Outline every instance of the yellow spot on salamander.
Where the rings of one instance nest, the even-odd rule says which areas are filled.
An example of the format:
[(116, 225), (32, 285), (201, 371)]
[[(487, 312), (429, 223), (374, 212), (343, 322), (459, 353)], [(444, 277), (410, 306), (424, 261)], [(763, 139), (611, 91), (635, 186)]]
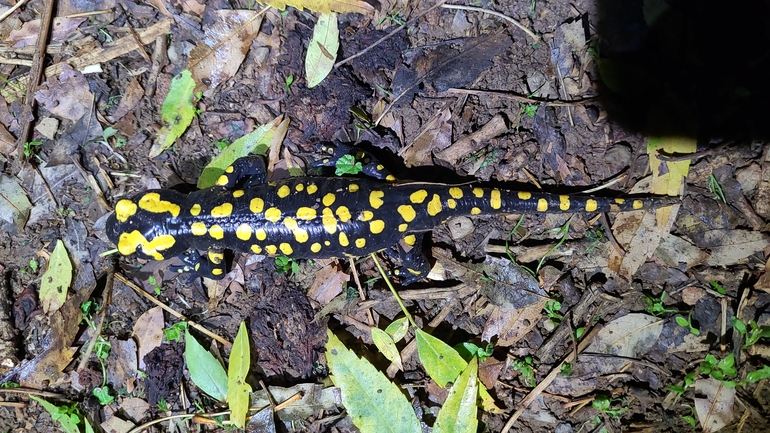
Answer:
[(281, 212), (278, 208), (271, 207), (264, 212), (264, 215), (265, 219), (274, 223), (280, 220), (281, 216)]
[(258, 245), (255, 244), (251, 246), (251, 251), (256, 254), (261, 254), (262, 252), (262, 247)]
[(447, 200), (447, 206), (451, 209), (455, 209), (457, 204), (455, 200), (451, 198)]
[(253, 213), (257, 214), (262, 212), (264, 208), (264, 200), (258, 197), (257, 198), (253, 198), (250, 202), (250, 211)]
[(318, 188), (316, 184), (315, 184), (312, 183), (307, 186), (307, 193), (310, 195), (315, 194), (313, 193), (317, 192)]
[(209, 261), (214, 264), (221, 264), (224, 259), (224, 254), (220, 252), (209, 251), (207, 254)]
[(388, 182), (395, 182), (396, 180), (395, 176), (391, 175), (393, 174), (388, 174), (385, 179)]
[(222, 227), (219, 225), (212, 225), (209, 229), (209, 235), (213, 238), (219, 240), (223, 239), (224, 235), (224, 231)]
[(234, 198), (238, 198), (242, 197), (245, 193), (245, 191), (243, 190), (234, 190), (232, 194)]
[(324, 208), (322, 212), (322, 224), (325, 230), (330, 234), (334, 234), (337, 230), (337, 221), (332, 212), (330, 208)]
[(330, 241), (326, 240), (325, 239), (324, 244), (325, 246), (329, 246), (331, 245)]
[(416, 216), (416, 214), (414, 208), (410, 205), (402, 205), (397, 208), (398, 213), (400, 214), (404, 221), (409, 222), (411, 222)]
[(207, 228), (205, 224), (201, 222), (193, 222), (190, 227), (191, 233), (196, 236), (202, 236), (206, 234), (207, 232)]
[(266, 231), (264, 229), (260, 228), (255, 230), (255, 236), (258, 240), (263, 241), (266, 239), (267, 235)]
[(115, 209), (115, 215), (117, 220), (124, 223), (127, 219), (135, 214), (137, 210), (137, 205), (133, 201), (126, 199), (122, 199), (116, 204)]
[(598, 202), (594, 199), (587, 199), (585, 205), (585, 210), (588, 212), (592, 212), (596, 211), (598, 207)]
[(220, 268), (216, 268), (211, 270), (212, 275), (216, 275), (217, 276), (222, 274), (223, 272), (224, 271)]
[(618, 205), (623, 205), (625, 203), (625, 199), (621, 198), (616, 198), (615, 201)]
[(481, 209), (477, 207), (472, 207), (470, 212), (472, 216), (473, 215), (477, 215), (481, 214)]
[(376, 164), (376, 168), (378, 171), (382, 171), (384, 168), (384, 166), (382, 164), (378, 164), (377, 166)]
[(461, 199), (463, 196), (463, 192), (461, 188), (457, 187), (453, 187), (449, 188), (449, 193), (452, 198), (457, 199)]
[(316, 211), (315, 209), (308, 207), (301, 207), (297, 209), (296, 217), (299, 219), (308, 221), (312, 220), (317, 217)]
[(368, 221), (372, 219), (374, 215), (373, 212), (366, 210), (364, 210), (358, 219), (362, 221)]
[(211, 211), (211, 217), (226, 217), (232, 214), (233, 207), (231, 203), (223, 203), (222, 205), (214, 207)]
[(295, 190), (298, 192), (300, 192), (304, 190), (304, 184), (303, 184), (300, 183), (295, 185)]
[(373, 234), (378, 234), (382, 232), (384, 230), (385, 224), (383, 220), (374, 220), (369, 223), (370, 232)]
[(569, 196), (565, 195), (560, 195), (559, 198), (559, 206), (560, 210), (565, 211), (569, 210), (571, 205)]
[(408, 227), (409, 226), (405, 223), (403, 223), (398, 226), (398, 228), (399, 232), (403, 232), (407, 231)]
[(491, 208), (496, 210), (501, 208), (502, 204), (501, 199), (501, 193), (499, 189), (493, 189), (490, 194), (490, 206)]
[(529, 192), (521, 191), (523, 192), (518, 192), (518, 198), (522, 200), (527, 200), (531, 198), (532, 196), (533, 195)]
[(357, 192), (359, 189), (359, 185), (354, 183), (352, 183), (348, 185), (348, 191), (351, 193)]
[(541, 197), (538, 201), (537, 206), (537, 211), (540, 212), (546, 212), (548, 209), (548, 203), (546, 199)]
[(310, 249), (313, 253), (318, 253), (321, 249), (322, 248), (321, 244), (316, 242), (316, 243), (311, 244)]
[(280, 250), (284, 255), (290, 255), (294, 252), (290, 244), (286, 243), (282, 243), (278, 245)]
[(292, 218), (288, 217), (287, 217), (283, 219), (284, 226), (290, 230), (296, 229), (298, 226), (298, 224), (296, 220)]
[(300, 243), (304, 243), (308, 241), (309, 239), (309, 235), (307, 231), (307, 230), (301, 228), (297, 228), (292, 231), (296, 241)]
[(193, 216), (198, 216), (200, 213), (202, 209), (200, 205), (201, 204), (194, 204), (190, 209), (190, 214)]
[(364, 248), (366, 244), (366, 239), (364, 238), (358, 238), (360, 239), (356, 239), (355, 244), (357, 248)]
[(426, 198), (428, 194), (426, 190), (422, 189), (412, 193), (410, 196), (410, 201), (415, 204), (418, 204), (423, 203)]
[(252, 228), (249, 224), (243, 223), (237, 227), (236, 232), (236, 237), (241, 240), (245, 241), (249, 240), (252, 234)]
[(335, 202), (336, 198), (335, 194), (331, 193), (327, 193), (323, 198), (322, 201), (323, 205), (328, 207), (332, 205)]
[(267, 245), (265, 246), (265, 250), (268, 254), (272, 255), (275, 255), (277, 252), (277, 247), (274, 245)]
[(639, 200), (634, 200), (632, 205), (635, 210), (641, 209), (645, 206), (644, 205), (643, 201)]
[(145, 194), (139, 201), (138, 204), (139, 208), (154, 213), (161, 213), (168, 212), (172, 214), (172, 216), (177, 217), (180, 211), (180, 206), (169, 201), (160, 199), (160, 195), (154, 192)]
[(438, 194), (434, 194), (431, 200), (427, 205), (427, 211), (430, 216), (434, 216), (442, 211), (442, 203), (440, 198)]
[(405, 244), (412, 246), (415, 245), (416, 241), (416, 236), (414, 235), (408, 235), (403, 238)]
[(340, 245), (344, 247), (346, 247), (349, 245), (349, 241), (347, 236), (344, 232), (340, 232), (339, 235), (338, 240)]
[(339, 207), (338, 207), (335, 213), (339, 217), (340, 221), (345, 222), (347, 222), (351, 220), (351, 215), (348, 208), (345, 206), (341, 206)]
[(229, 181), (228, 176), (223, 174), (217, 179), (216, 184), (216, 185), (221, 186), (227, 185)]
[(170, 235), (161, 235), (156, 237), (149, 241), (137, 230), (132, 231), (134, 232), (121, 234), (118, 244), (118, 249), (121, 254), (126, 255), (130, 255), (136, 252), (138, 247), (141, 246), (142, 252), (146, 255), (151, 257), (156, 260), (165, 260), (160, 251), (169, 249), (174, 245), (175, 241), (174, 237)]
[(482, 188), (476, 187), (474, 188), (473, 188), (472, 192), (476, 198), (481, 198), (483, 197), (484, 190)]
[(379, 209), (383, 204), (384, 203), (382, 199), (384, 196), (384, 192), (379, 190), (375, 190), (370, 192), (369, 199), (370, 206), (374, 209)]
[(291, 192), (290, 188), (286, 185), (282, 185), (278, 190), (277, 193), (278, 197), (283, 198), (289, 196)]
[(231, 166), (228, 166), (225, 170), (225, 172), (229, 174), (234, 172), (234, 168), (231, 164)]

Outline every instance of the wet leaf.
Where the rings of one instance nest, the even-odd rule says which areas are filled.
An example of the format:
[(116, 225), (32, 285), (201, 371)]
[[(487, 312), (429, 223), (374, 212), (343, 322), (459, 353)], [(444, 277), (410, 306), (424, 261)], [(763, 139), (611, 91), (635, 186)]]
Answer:
[(435, 433), (473, 433), (477, 431), (478, 393), (478, 358), (474, 357), (454, 383), (445, 402), (437, 416), (433, 431)]
[(319, 84), (329, 73), (333, 68), (339, 46), (339, 35), (337, 15), (334, 13), (320, 15), (314, 28), (313, 35), (308, 48), (305, 61), (305, 71), (307, 79), (307, 87), (312, 88)]
[(249, 394), (251, 391), (251, 387), (246, 381), (250, 365), (250, 346), (245, 324), (242, 321), (237, 335), (234, 341), (228, 365), (227, 398), (228, 404), (231, 411), (230, 420), (235, 426), (240, 428), (244, 426), (246, 421), (246, 417), (249, 407)]
[(701, 396), (695, 398), (695, 411), (700, 422), (703, 427), (703, 432), (709, 433), (721, 430), (725, 426), (733, 421), (734, 415), (733, 405), (734, 405), (736, 392), (734, 387), (730, 387), (723, 383), (713, 378), (697, 379), (694, 387), (696, 395)]
[(16, 178), (4, 175), (0, 175), (0, 227), (11, 234), (15, 234), (19, 231), (23, 229), (29, 216), (32, 206), (24, 190), (19, 184)]
[(328, 338), (326, 356), (333, 383), (340, 389), (343, 404), (355, 425), (364, 433), (373, 432), (421, 433), (421, 428), (413, 409), (401, 390), (384, 375), (366, 360), (358, 357), (341, 342), (331, 331), (327, 331)]
[(215, 185), (217, 180), (224, 172), (224, 170), (239, 158), (255, 153), (260, 155), (264, 155), (273, 141), (282, 142), (288, 128), (289, 120), (284, 120), (283, 116), (279, 116), (271, 121), (258, 127), (248, 134), (241, 137), (236, 140), (226, 148), (205, 167), (198, 181), (197, 185), (199, 189), (204, 189)]
[(448, 383), (453, 382), (465, 368), (467, 364), (457, 352), (449, 345), (437, 338), (419, 329), (415, 330), (415, 337), (417, 341), (418, 355), (429, 376), (441, 387), (446, 387)]
[(189, 70), (184, 70), (172, 80), (169, 92), (162, 106), (161, 112), (164, 125), (160, 131), (157, 138), (150, 151), (148, 157), (154, 158), (173, 145), (178, 138), (184, 133), (191, 123), (196, 112), (193, 93), (195, 88), (195, 82), (192, 78)]
[(311, 11), (325, 13), (335, 12), (340, 13), (355, 13), (366, 14), (374, 12), (374, 8), (364, 1), (360, 0), (258, 0), (259, 4), (267, 5), (283, 11), (288, 6), (296, 8), (300, 10), (307, 9)]
[(406, 317), (394, 320), (391, 324), (386, 327), (385, 332), (390, 335), (394, 342), (397, 342), (404, 338), (409, 328), (409, 323)]
[(593, 352), (610, 354), (632, 358), (637, 358), (646, 353), (654, 344), (662, 332), (664, 320), (643, 313), (632, 313), (614, 320), (607, 324), (597, 335), (587, 350)]
[(139, 369), (145, 370), (144, 356), (157, 347), (161, 345), (163, 338), (163, 326), (164, 324), (163, 311), (161, 307), (154, 307), (145, 312), (137, 319), (133, 329), (134, 335), (139, 346), (138, 351)]
[(216, 21), (210, 25), (204, 27), (204, 34), (202, 39), (191, 53), (189, 69), (197, 85), (198, 90), (205, 88), (213, 89), (231, 78), (239, 69), (254, 39), (257, 35), (264, 15), (252, 10), (218, 10), (214, 12)]
[(398, 366), (399, 370), (403, 369), (402, 363), (399, 351), (396, 346), (392, 338), (384, 331), (378, 328), (372, 327), (371, 332), (372, 339), (375, 345), (382, 354), (390, 361), (394, 363)]
[(51, 255), (48, 267), (42, 277), (40, 288), (40, 300), (43, 310), (47, 314), (56, 311), (63, 305), (66, 300), (68, 290), (73, 278), (73, 268), (66, 248), (61, 240), (57, 240), (56, 245)]
[(87, 432), (90, 427), (90, 423), (81, 416), (74, 403), (70, 407), (66, 406), (57, 406), (34, 395), (30, 395), (30, 399), (34, 400), (41, 404), (50, 415), (53, 420), (58, 422), (62, 429), (66, 433), (80, 433), (78, 425), (80, 424), (81, 420), (85, 422)]
[(185, 344), (185, 359), (191, 378), (195, 385), (211, 397), (223, 402), (227, 400), (228, 382), (228, 378), (224, 369), (220, 363), (210, 352), (203, 348), (191, 334), (187, 333)]

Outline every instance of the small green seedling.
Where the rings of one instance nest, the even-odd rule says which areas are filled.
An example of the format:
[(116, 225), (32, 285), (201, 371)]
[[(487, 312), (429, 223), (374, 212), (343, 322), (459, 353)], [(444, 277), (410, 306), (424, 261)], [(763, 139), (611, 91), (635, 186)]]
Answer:
[(296, 261), (288, 257), (284, 256), (277, 256), (275, 260), (276, 269), (278, 273), (284, 273), (290, 276), (296, 274), (299, 270), (299, 266)]
[(344, 155), (338, 159), (335, 165), (335, 173), (337, 176), (350, 175), (355, 175), (361, 172), (363, 168), (361, 162), (356, 160), (354, 156), (347, 154), (349, 155)]
[(160, 397), (162, 398), (158, 401), (157, 406), (160, 412), (167, 412), (170, 410), (167, 401), (164, 399), (166, 398)]
[(187, 328), (187, 322), (179, 322), (174, 324), (170, 327), (163, 330), (165, 340), (170, 341), (168, 342), (180, 341), (182, 336)]
[(613, 402), (620, 402), (623, 400), (615, 400), (611, 399), (609, 395), (601, 393), (597, 395), (593, 401), (592, 406), (599, 411), (604, 413), (611, 418), (616, 418), (618, 417), (629, 409), (626, 407), (619, 409), (611, 409)]
[(77, 407), (76, 403), (65, 405), (57, 406), (32, 394), (29, 398), (41, 404), (50, 415), (53, 421), (58, 422), (62, 430), (66, 433), (81, 433), (80, 425), (84, 426), (84, 432), (94, 432), (93, 428)]
[(597, 248), (599, 244), (603, 241), (605, 237), (604, 230), (603, 226), (593, 229), (586, 231), (586, 238), (591, 242), (587, 248), (586, 247), (585, 255), (589, 255), (593, 250)]
[(584, 327), (579, 327), (575, 329), (574, 333), (575, 339), (579, 340), (585, 333), (586, 328)]
[(735, 366), (735, 359), (733, 353), (727, 355), (724, 359), (718, 360), (713, 354), (707, 354), (699, 369), (700, 374), (710, 376), (719, 381), (725, 382), (729, 378), (737, 376), (737, 370)]
[(224, 138), (217, 141), (213, 142), (212, 141), (212, 146), (216, 148), (219, 151), (221, 151), (228, 147), (230, 143), (225, 139)]
[(554, 325), (558, 325), (564, 317), (559, 311), (562, 307), (562, 303), (556, 300), (552, 300), (547, 302), (543, 308), (549, 318), (548, 320)]
[(533, 366), (533, 360), (531, 356), (527, 356), (522, 360), (514, 360), (511, 366), (514, 371), (518, 371), (522, 378), (522, 382), (527, 386), (531, 387), (535, 387), (537, 384), (535, 380), (535, 374)]
[(678, 312), (678, 309), (670, 309), (666, 308), (664, 304), (664, 300), (666, 293), (664, 290), (658, 298), (647, 296), (644, 297), (645, 306), (645, 310), (650, 314), (657, 317), (667, 313)]
[(31, 141), (29, 142), (25, 142), (24, 145), (23, 152), (24, 156), (28, 159), (32, 157), (33, 156), (37, 157), (39, 159), (35, 153), (34, 147), (35, 148), (43, 144), (39, 141)]
[(148, 282), (153, 289), (156, 296), (160, 295), (162, 290), (161, 286), (157, 283), (157, 281), (154, 276), (149, 276), (148, 278)]
[(94, 301), (89, 300), (81, 304), (80, 308), (83, 316), (82, 321), (86, 323), (90, 328), (96, 329), (95, 323), (93, 320), (93, 316), (99, 311), (100, 307), (98, 303)]
[(689, 424), (692, 428), (696, 428), (697, 422), (693, 415), (694, 415), (694, 410), (692, 406), (685, 404), (681, 405), (689, 409), (689, 415), (685, 415), (681, 416), (682, 419)]
[(711, 281), (710, 283), (709, 281), (709, 287), (710, 285), (711, 289), (717, 292), (722, 295), (726, 295), (726, 291), (724, 287), (719, 282), (715, 281)]
[(735, 331), (745, 337), (745, 341), (742, 347), (744, 349), (758, 342), (762, 338), (770, 338), (770, 326), (759, 326), (755, 320), (750, 320), (748, 330), (745, 323), (737, 318), (733, 317), (732, 322)]
[(674, 401), (678, 400), (684, 393), (688, 388), (694, 385), (696, 377), (696, 370), (686, 374), (682, 383), (680, 384), (672, 385), (666, 388), (668, 391), (676, 393), (677, 395)]
[(93, 352), (96, 356), (102, 368), (103, 381), (102, 386), (94, 388), (92, 392), (93, 394), (98, 400), (101, 405), (106, 405), (112, 403), (114, 400), (114, 396), (110, 395), (109, 389), (106, 385), (106, 369), (104, 361), (106, 360), (110, 353), (111, 345), (105, 338), (100, 335), (98, 335), (93, 350)]
[(294, 82), (295, 78), (293, 74), (290, 74), (290, 75), (286, 77), (284, 85), (284, 90), (291, 94), (291, 86)]
[(570, 375), (572, 373), (573, 369), (573, 364), (570, 362), (566, 362), (561, 365), (560, 371), (559, 375), (566, 377)]
[(715, 176), (711, 174), (708, 180), (708, 187), (710, 192), (714, 195), (715, 199), (726, 203), (726, 199), (723, 191), (718, 181)]
[(675, 320), (677, 324), (683, 327), (689, 328), (689, 332), (692, 334), (697, 336), (700, 335), (700, 331), (692, 325), (691, 318), (689, 314), (687, 318), (686, 318), (682, 316), (676, 316)]
[(468, 363), (474, 356), (478, 357), (479, 362), (483, 362), (493, 354), (494, 350), (494, 346), (489, 342), (485, 347), (482, 348), (471, 342), (464, 342), (453, 347), (463, 358)]

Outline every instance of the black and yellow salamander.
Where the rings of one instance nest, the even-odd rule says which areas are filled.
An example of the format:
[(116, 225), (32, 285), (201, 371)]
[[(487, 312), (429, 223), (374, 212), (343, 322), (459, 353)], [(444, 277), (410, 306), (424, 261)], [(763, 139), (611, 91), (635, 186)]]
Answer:
[[(270, 255), (283, 255), (295, 258), (326, 258), (350, 256), (362, 256), (398, 245), (403, 265), (396, 273), (405, 285), (424, 277), (429, 270), (429, 264), (420, 247), (422, 235), (452, 217), (511, 213), (610, 212), (644, 209), (671, 205), (679, 200), (672, 197), (655, 197), (640, 199), (618, 199), (514, 191), (470, 185), (452, 185), (421, 183), (396, 184), (378, 179), (309, 177), (264, 182), (265, 171), (261, 158), (247, 157), (235, 161), (217, 181), (217, 186), (185, 195), (172, 190), (148, 190), (130, 199), (120, 199), (106, 224), (107, 235), (123, 255), (135, 254), (143, 258), (159, 260), (180, 256), (185, 266), (175, 269), (180, 272), (188, 271), (214, 279), (222, 278), (225, 273), (224, 249)], [(378, 162), (372, 160), (363, 172), (381, 179), (393, 179)], [(332, 164), (334, 160), (326, 159), (322, 165)], [(207, 251), (204, 257), (197, 251)]]

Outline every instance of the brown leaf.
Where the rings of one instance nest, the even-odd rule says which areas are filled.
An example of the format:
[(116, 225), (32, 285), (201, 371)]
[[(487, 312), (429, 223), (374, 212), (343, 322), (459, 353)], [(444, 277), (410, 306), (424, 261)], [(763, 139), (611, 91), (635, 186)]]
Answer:
[[(34, 46), (40, 31), (40, 19), (25, 22), (21, 29), (11, 31), (9, 37), (4, 41), (10, 44), (15, 48), (19, 48), (27, 46)], [(54, 19), (51, 39), (54, 42), (60, 42), (71, 32), (76, 29), (79, 25), (85, 21), (85, 18), (66, 18), (58, 17)]]
[(318, 263), (326, 262), (323, 268), (316, 272), (314, 281), (308, 292), (308, 297), (317, 301), (323, 306), (327, 305), (333, 298), (340, 294), (345, 283), (350, 280), (350, 276), (346, 273), (341, 271), (339, 264), (336, 260), (317, 260)]
[(720, 430), (728, 424), (732, 423), (734, 416), (734, 407), (736, 391), (735, 387), (727, 387), (724, 383), (712, 378), (698, 379), (695, 384), (695, 391), (696, 395), (704, 397), (696, 397), (694, 404), (696, 413), (705, 433), (715, 432)]
[(163, 335), (163, 331), (164, 321), (162, 307), (154, 307), (142, 314), (137, 320), (133, 331), (137, 341), (138, 346), (138, 359), (139, 369), (146, 370), (146, 366), (144, 363), (144, 356), (162, 343)]
[(374, 8), (369, 4), (364, 1), (358, 0), (258, 0), (258, 3), (270, 6), (283, 11), (288, 5), (300, 10), (307, 9), (314, 12), (327, 13), (335, 12), (340, 13), (353, 13), (368, 14), (374, 12)]
[(65, 64), (61, 73), (58, 77), (52, 77), (43, 84), (42, 88), (35, 93), (35, 99), (49, 111), (55, 115), (68, 119), (74, 122), (78, 121), (89, 109), (93, 103), (93, 95), (85, 78), (80, 72)]
[(122, 118), (136, 107), (144, 95), (144, 90), (139, 82), (139, 77), (136, 75), (128, 85), (122, 96), (118, 105), (113, 115), (108, 117), (109, 121), (114, 123), (118, 121)]

